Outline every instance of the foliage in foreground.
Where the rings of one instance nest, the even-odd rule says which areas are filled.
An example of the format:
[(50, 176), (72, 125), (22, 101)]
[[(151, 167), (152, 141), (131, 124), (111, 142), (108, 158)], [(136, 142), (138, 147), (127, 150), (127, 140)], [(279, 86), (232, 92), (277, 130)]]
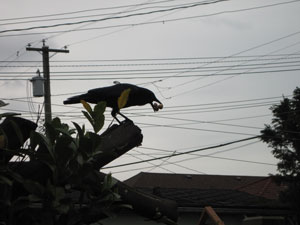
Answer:
[[(94, 132), (86, 131), (84, 126), (80, 126), (73, 122), (75, 128), (71, 128), (66, 124), (62, 123), (59, 118), (55, 118), (51, 123), (45, 125), (45, 134), (39, 133), (35, 131), (31, 131), (29, 144), (26, 147), (22, 146), (13, 153), (20, 158), (22, 158), (22, 170), (20, 171), (21, 166), (12, 165), (1, 160), (0, 171), (0, 189), (1, 193), (0, 204), (0, 221), (4, 221), (7, 224), (66, 224), (70, 225), (81, 224), (89, 224), (94, 223), (107, 216), (118, 207), (120, 198), (114, 187), (115, 182), (112, 177), (108, 174), (104, 180), (93, 166), (93, 156), (110, 153), (102, 152), (100, 146), (102, 139), (98, 133), (104, 125), (104, 119), (105, 103), (99, 103), (92, 109), (87, 103), (83, 102), (83, 106), (87, 109), (83, 113), (93, 127)], [(11, 150), (6, 148), (4, 140), (0, 150), (11, 152)], [(0, 129), (0, 137), (5, 140), (5, 132)], [(16, 127), (16, 134), (22, 133)]]

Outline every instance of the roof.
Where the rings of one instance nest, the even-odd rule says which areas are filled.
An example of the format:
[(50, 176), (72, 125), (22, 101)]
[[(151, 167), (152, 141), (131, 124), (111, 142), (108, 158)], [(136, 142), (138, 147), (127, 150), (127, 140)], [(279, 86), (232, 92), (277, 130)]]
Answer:
[(148, 193), (152, 193), (164, 198), (175, 200), (180, 207), (201, 207), (209, 205), (216, 207), (220, 207), (265, 208), (281, 208), (287, 206), (278, 201), (279, 193), (282, 188), (272, 181), (272, 177), (246, 176), (235, 176), (213, 175), (183, 174), (151, 173), (145, 173), (143, 172), (125, 181), (126, 184), (133, 187)]

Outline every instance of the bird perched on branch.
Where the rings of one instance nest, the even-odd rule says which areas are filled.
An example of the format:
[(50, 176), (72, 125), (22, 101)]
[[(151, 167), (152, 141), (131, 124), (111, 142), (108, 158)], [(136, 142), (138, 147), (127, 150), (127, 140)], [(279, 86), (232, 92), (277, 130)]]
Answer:
[[(135, 85), (123, 83), (116, 83), (115, 85), (111, 86), (93, 89), (89, 90), (87, 93), (80, 95), (74, 96), (69, 98), (62, 103), (67, 104), (73, 104), (80, 103), (81, 100), (91, 103), (97, 104), (97, 103), (102, 101), (106, 102), (107, 106), (112, 108), (111, 116), (116, 119), (120, 124), (121, 122), (117, 119), (116, 114), (119, 114), (127, 120), (129, 119), (121, 113), (120, 110), (121, 108), (125, 108), (133, 106), (141, 106), (149, 103), (152, 107), (154, 111), (158, 111), (158, 110), (163, 108), (163, 104), (158, 100), (153, 92), (145, 88), (139, 87)], [(126, 101), (120, 102), (121, 95), (126, 95)]]

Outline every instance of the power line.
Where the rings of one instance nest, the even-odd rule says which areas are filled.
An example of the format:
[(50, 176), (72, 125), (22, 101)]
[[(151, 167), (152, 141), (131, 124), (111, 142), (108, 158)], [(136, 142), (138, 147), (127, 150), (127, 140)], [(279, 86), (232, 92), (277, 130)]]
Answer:
[[(169, 125), (155, 124), (150, 124), (151, 125), (157, 127), (163, 127), (170, 128), (183, 129), (193, 131), (199, 131), (210, 132), (228, 134), (234, 134), (252, 136), (255, 134), (251, 134), (242, 132), (237, 132), (224, 130), (206, 129), (201, 128), (183, 127), (179, 125), (173, 125), (167, 124)], [(195, 123), (202, 123), (226, 126), (229, 126), (243, 128), (252, 128), (252, 129), (255, 127), (244, 126), (232, 124), (217, 123), (208, 121), (203, 121), (187, 119), (178, 118), (162, 116), (150, 116), (153, 117), (174, 120), (187, 121)], [(77, 119), (81, 118), (85, 118), (83, 116), (78, 116), (78, 113), (81, 115), (81, 112), (79, 112), (74, 114), (74, 112), (53, 112), (54, 115), (62, 117), (72, 117)], [(28, 111), (22, 110), (18, 110), (10, 109), (10, 111), (13, 111), (25, 113)], [(144, 123), (136, 122), (139, 124), (146, 125), (150, 125), (148, 124), (150, 123)], [(256, 129), (260, 129), (261, 128), (254, 128)], [(143, 116), (145, 115), (141, 115), (139, 116)], [(72, 113), (73, 115), (69, 114)], [(31, 113), (31, 111), (28, 112)], [(188, 113), (183, 113), (186, 114)]]
[(148, 15), (153, 14), (159, 13), (172, 11), (182, 9), (184, 9), (196, 7), (202, 5), (214, 4), (220, 2), (227, 1), (229, 0), (214, 0), (216, 1), (206, 2), (196, 3), (191, 5), (174, 7), (173, 8), (157, 10), (153, 11), (138, 13), (120, 16), (116, 16), (107, 18), (97, 19), (86, 20), (74, 22), (65, 23), (49, 25), (31, 27), (15, 29), (2, 30), (0, 33), (27, 31), (37, 29), (53, 28), (54, 27), (66, 26), (82, 24), (87, 23), (92, 23), (97, 22), (110, 20), (127, 18), (131, 17)]
[[(225, 105), (232, 104), (248, 102), (254, 102), (268, 100), (282, 99), (284, 97), (282, 96), (271, 96), (273, 97), (254, 98), (250, 99), (234, 100), (230, 101), (214, 102), (204, 103), (196, 104), (192, 104), (168, 106), (164, 107), (164, 109), (177, 109), (175, 110), (182, 108), (201, 107), (206, 106)], [(81, 94), (85, 92), (72, 92), (70, 93), (64, 93), (56, 94), (52, 94), (52, 97), (62, 96), (66, 95), (70, 95)], [(22, 99), (26, 99), (28, 97), (22, 97), (18, 98), (2, 98), (0, 99), (6, 100), (26, 102), (26, 100), (22, 100)], [(79, 107), (68, 105), (62, 105), (60, 106), (67, 107), (73, 107), (77, 108)], [(136, 111), (142, 111), (145, 109), (139, 108), (137, 108), (133, 110)], [(290, 97), (293, 95), (285, 95), (285, 97)], [(131, 109), (126, 109), (129, 111), (134, 111)], [(212, 109), (210, 108), (203, 108), (206, 109)], [(39, 102), (34, 102), (37, 103)]]
[[(167, 168), (162, 167), (163, 165), (167, 163), (170, 164), (174, 165), (181, 168), (182, 169), (186, 169), (190, 171), (202, 174), (206, 174), (205, 173), (198, 170), (193, 169), (182, 165), (177, 164), (172, 162), (168, 162), (166, 160), (162, 161), (159, 165), (154, 164), (150, 169), (152, 170), (158, 168), (165, 169)], [(135, 149), (132, 150), (142, 154), (143, 155), (147, 155), (146, 153), (140, 152)], [(151, 155), (150, 156), (153, 158), (156, 158)]]
[(230, 10), (213, 13), (209, 14), (193, 16), (177, 18), (173, 19), (168, 19), (164, 20), (147, 22), (139, 23), (132, 23), (128, 24), (116, 25), (101, 27), (78, 29), (74, 30), (74, 29), (62, 31), (41, 32), (31, 33), (16, 34), (10, 35), (1, 35), (0, 38), (3, 37), (21, 36), (30, 35), (39, 35), (43, 34), (43, 35), (47, 34), (56, 33), (62, 33), (78, 31), (97, 30), (102, 29), (106, 29), (124, 27), (129, 27), (153, 24), (163, 23), (179, 21), (207, 17), (219, 15), (223, 14), (241, 12), (245, 11), (254, 10), (270, 7), (286, 4), (294, 3), (299, 2), (298, 0), (294, 0), (292, 1), (286, 2), (260, 6), (254, 7), (235, 10)]
[[(240, 135), (251, 136), (255, 135), (256, 134), (252, 134), (246, 133), (238, 132), (223, 130), (206, 129), (202, 128), (198, 128), (186, 127), (170, 125), (164, 125), (156, 124), (156, 127), (161, 127), (174, 128), (183, 129), (191, 131), (191, 130), (194, 131), (198, 131), (211, 132), (215, 133), (230, 134)], [(146, 124), (147, 126), (147, 123), (140, 123), (142, 124)], [(230, 126), (232, 125), (227, 125)]]
[[(178, 162), (182, 162), (190, 160), (193, 160), (201, 158), (212, 158), (216, 159), (232, 161), (237, 162), (250, 163), (254, 164), (272, 166), (276, 166), (276, 164), (261, 162), (250, 160), (237, 159), (233, 158), (224, 157), (220, 157), (208, 155), (201, 155), (197, 154), (190, 158), (181, 160), (174, 162), (164, 162), (164, 163), (159, 165), (160, 168), (165, 169), (162, 166), (171, 164), (174, 165), (199, 173), (204, 173), (197, 170), (192, 169), (188, 167), (184, 167), (184, 166), (178, 164)], [(139, 168), (135, 169), (131, 169), (113, 172), (114, 174), (127, 172), (131, 172), (137, 170), (142, 170), (152, 168), (156, 166), (149, 166), (147, 167)], [(107, 168), (103, 168), (101, 169), (105, 169)], [(256, 141), (255, 143), (257, 143)]]
[(115, 168), (132, 165), (148, 162), (152, 161), (159, 160), (172, 157), (184, 155), (189, 154), (196, 152), (202, 151), (219, 148), (222, 147), (246, 141), (258, 138), (260, 138), (260, 135), (256, 136), (254, 136), (247, 138), (241, 139), (234, 141), (229, 142), (221, 144), (203, 148), (192, 150), (185, 152), (176, 153), (169, 155), (155, 158), (139, 161), (127, 163), (117, 165), (113, 166), (110, 166), (102, 168), (103, 169), (108, 169)]
[[(239, 128), (244, 128), (251, 129), (260, 130), (264, 129), (260, 127), (249, 126), (233, 124), (223, 123), (210, 121), (200, 120), (201, 121), (196, 120), (195, 121), (184, 124), (155, 124), (149, 123), (137, 122), (138, 124), (157, 127), (175, 128), (185, 129), (185, 128), (186, 127), (182, 127), (179, 125), (186, 125), (203, 124), (215, 125), (224, 126), (229, 126)], [(189, 128), (191, 127), (187, 128), (186, 129), (195, 130), (192, 128)], [(198, 130), (199, 129), (195, 129), (196, 130)]]
[[(160, 115), (156, 115), (148, 114), (145, 109), (141, 108), (130, 109), (126, 109), (126, 112), (131, 115), (137, 117), (152, 117), (166, 119), (174, 120), (178, 120), (186, 122), (203, 123), (207, 122), (208, 123), (219, 123), (223, 121), (204, 121), (189, 119), (178, 118), (167, 116), (168, 115), (178, 115), (183, 114), (185, 115), (195, 113), (201, 113), (214, 112), (228, 110), (242, 109), (251, 108), (255, 107), (268, 106), (278, 103), (278, 99), (283, 97), (275, 97), (252, 99), (248, 99), (233, 101), (229, 101), (197, 104), (181, 105), (165, 107), (166, 112), (161, 111)], [(4, 100), (9, 101), (26, 102), (25, 98), (1, 98)], [(52, 104), (55, 106), (77, 109), (81, 109), (81, 106), (68, 106), (60, 104)], [(58, 112), (54, 112), (58, 115), (62, 115), (66, 116), (69, 112)], [(62, 96), (66, 94), (57, 94), (56, 96)], [(79, 112), (73, 113), (75, 112), (70, 112), (71, 114), (82, 113), (78, 111)], [(31, 102), (35, 104), (40, 104), (40, 102), (35, 102)], [(78, 94), (77, 92), (72, 94)], [(289, 97), (290, 95), (285, 96)]]
[[(121, 13), (130, 13), (139, 11), (147, 9), (162, 8), (166, 8), (184, 6), (195, 4), (195, 2), (190, 3), (180, 4), (175, 5), (171, 5), (165, 6), (167, 5), (155, 6), (147, 6), (147, 7), (128, 10), (123, 11), (119, 12), (111, 12), (102, 14), (82, 15), (77, 16), (73, 17), (64, 17), (48, 19), (31, 20), (24, 21), (18, 22), (12, 22), (4, 23), (0, 24), (0, 26), (9, 25), (23, 24), (30, 23), (45, 22), (61, 20), (61, 21), (79, 19), (94, 17), (117, 15)], [(103, 10), (103, 7), (102, 9), (98, 9), (86, 10), (72, 12), (66, 13), (54, 14), (46, 16), (41, 16), (31, 17), (32, 18), (32, 19), (36, 18), (40, 18), (57, 16), (61, 16), (80, 13), (84, 12), (95, 11)], [(157, 4), (157, 2), (153, 3), (149, 3), (145, 2), (145, 3), (120, 7), (114, 7), (114, 9), (133, 7), (134, 8), (141, 6), (152, 4)], [(20, 18), (17, 20), (25, 20), (26, 18), (26, 17), (22, 18)], [(9, 20), (16, 20), (16, 19), (6, 19), (6, 21)], [(162, 1), (165, 2), (171, 2), (169, 1)], [(31, 18), (30, 17), (28, 18), (27, 16), (27, 19)], [(106, 10), (108, 9), (110, 8), (106, 8)], [(204, 2), (206, 1), (201, 1)]]
[[(53, 78), (50, 80), (57, 81), (69, 81), (69, 80), (73, 81), (94, 80), (104, 80), (121, 79), (125, 80), (142, 79), (156, 79), (161, 78), (159, 79), (165, 78), (163, 79), (170, 78), (180, 78), (197, 77), (201, 77), (222, 76), (227, 76), (248, 75), (257, 74), (274, 73), (291, 72), (300, 71), (300, 68), (296, 68), (294, 69), (290, 69), (274, 70), (258, 71), (246, 72), (226, 73), (218, 74), (214, 75), (210, 74), (203, 74), (179, 75), (175, 76), (170, 75), (158, 76), (147, 76), (139, 77), (141, 76), (115, 77), (97, 77), (79, 78), (73, 79), (75, 78)], [(11, 78), (8, 76), (1, 76), (0, 80), (7, 81), (18, 81), (16, 80), (23, 81), (27, 80), (30, 78)]]
[[(214, 85), (221, 82), (231, 79), (237, 76), (244, 75), (246, 74), (260, 72), (256, 71), (254, 72), (252, 71), (256, 68), (252, 68), (240, 73), (234, 74), (231, 76), (224, 78), (220, 80), (215, 81), (187, 91), (174, 95), (173, 97), (186, 94), (191, 92), (199, 90), (199, 89)], [(288, 38), (297, 34), (299, 32), (296, 32), (273, 40), (268, 42), (243, 51), (242, 52), (253, 50), (261, 47), (267, 45), (274, 43), (283, 39)], [(269, 54), (265, 54), (265, 56), (273, 54), (291, 47), (296, 45), (300, 43), (300, 42), (296, 42), (291, 45), (283, 47), (285, 48), (278, 49), (268, 53)], [(223, 72), (233, 68), (237, 66), (233, 64), (232, 68), (224, 69), (216, 72), (211, 75), (221, 74)], [(181, 84), (176, 86), (176, 87), (180, 86), (185, 85), (188, 83), (193, 82), (203, 78), (197, 78), (191, 81), (185, 82)], [(241, 52), (238, 53), (234, 55), (242, 54), (241, 53)], [(181, 73), (177, 74), (180, 75), (181, 75)]]
[[(130, 156), (140, 160), (141, 160), (143, 159), (135, 155), (133, 155), (129, 153), (127, 154), (130, 155)], [(174, 173), (174, 172), (168, 169), (162, 168), (160, 168), (168, 172)], [(153, 166), (157, 166), (151, 162), (147, 162)]]
[[(164, 108), (168, 113), (173, 112), (179, 112), (186, 113), (187, 111), (202, 110), (206, 112), (206, 110), (217, 110), (234, 109), (238, 109), (241, 107), (245, 108), (259, 105), (258, 106), (262, 105), (269, 106), (267, 105), (278, 103), (279, 99), (283, 99), (282, 95), (277, 97), (269, 97), (261, 98), (247, 99), (231, 101), (215, 102), (196, 104), (179, 105), (171, 106), (167, 106)], [(24, 97), (22, 98), (2, 98), (3, 100), (7, 100), (23, 102), (27, 102), (26, 100), (22, 100), (22, 99), (26, 99), (28, 97)], [(133, 109), (125, 109), (126, 111), (130, 113), (134, 111), (136, 115), (136, 111), (145, 113), (145, 109), (143, 108), (137, 108)], [(52, 95), (53, 97), (57, 96), (61, 96), (73, 94), (79, 94), (84, 92), (76, 92), (74, 93), (68, 93), (56, 94)], [(74, 108), (79, 109), (82, 107), (77, 106), (63, 105), (59, 104), (55, 104), (56, 106), (60, 106), (70, 108)], [(287, 95), (284, 97), (289, 97), (292, 95)], [(39, 104), (39, 102), (32, 102), (35, 103)], [(160, 113), (164, 113), (163, 111)], [(64, 113), (66, 112), (62, 112), (60, 113)]]
[(170, 111), (160, 112), (160, 115), (154, 115), (144, 114), (145, 112), (142, 112), (143, 114), (139, 113), (133, 113), (129, 112), (129, 114), (131, 114), (139, 116), (146, 116), (157, 117), (161, 117), (164, 115), (176, 115), (185, 114), (185, 115), (189, 114), (202, 113), (215, 112), (231, 110), (244, 109), (260, 107), (270, 106), (279, 102), (275, 101), (271, 101), (273, 102), (255, 103), (249, 104), (225, 106), (213, 107), (203, 108), (197, 109), (192, 109), (174, 110)]
[[(64, 73), (69, 73), (92, 72), (109, 72), (113, 73), (128, 72), (158, 71), (158, 72), (182, 70), (187, 70), (192, 68), (182, 67), (177, 67), (180, 65), (203, 64), (207, 62), (191, 61), (189, 62), (178, 62), (160, 63), (138, 64), (74, 64), (70, 65), (66, 64), (60, 64), (58, 65), (52, 64), (51, 67), (56, 68), (79, 68), (81, 67), (86, 68), (93, 67), (91, 68), (98, 67), (128, 67), (151, 66), (163, 66), (164, 68), (153, 69), (117, 70), (111, 70), (107, 71), (103, 70), (97, 71), (79, 71), (61, 72)], [(254, 63), (248, 64), (238, 64), (230, 70), (236, 70), (241, 68), (248, 69), (247, 67), (255, 67), (255, 69), (283, 67), (289, 67), (296, 66), (293, 64), (299, 64), (300, 62), (299, 60), (286, 61), (276, 62), (264, 62), (262, 61), (276, 60), (276, 58), (270, 59), (264, 59), (260, 60), (261, 62)], [(211, 66), (201, 67), (194, 70), (191, 72), (197, 72), (202, 70), (207, 71), (215, 71), (212, 69), (226, 68), (230, 68), (233, 66), (223, 65), (215, 65)], [(37, 68), (36, 64), (34, 65), (0, 65), (0, 68)], [(234, 62), (253, 62), (253, 60), (241, 60), (235, 61), (227, 61), (217, 64), (226, 64)], [(177, 66), (173, 68), (165, 68), (165, 66)], [(211, 62), (215, 64), (218, 62)], [(271, 65), (273, 67), (267, 67)], [(5, 71), (1, 72), (5, 74)], [(290, 59), (292, 58), (287, 58)], [(60, 72), (55, 72), (58, 73)]]
[(142, 5), (150, 5), (160, 3), (158, 4), (162, 3), (174, 1), (175, 0), (163, 0), (165, 1), (147, 2), (140, 4), (135, 4), (119, 6), (107, 7), (81, 10), (77, 11), (66, 12), (62, 13), (51, 14), (35, 16), (20, 17), (14, 18), (0, 19), (0, 21), (4, 21), (21, 20), (31, 19), (40, 18), (51, 17), (65, 15), (71, 15), (81, 13), (83, 13), (95, 11), (99, 11), (115, 9), (119, 9), (131, 7), (134, 7)]
[[(239, 62), (247, 60), (252, 62), (257, 61), (274, 60), (273, 56), (280, 60), (289, 59), (299, 59), (300, 55), (299, 53), (290, 53), (286, 54), (258, 55), (240, 55), (230, 56), (230, 59), (226, 56), (208, 56), (190, 57), (186, 57), (152, 58), (133, 58), (127, 59), (129, 58), (117, 59), (88, 59), (66, 60), (52, 60), (52, 64), (55, 63), (82, 63), (103, 62), (107, 63), (111, 62), (114, 63), (127, 62), (131, 62), (126, 64), (112, 64), (112, 66), (123, 66), (132, 65), (132, 62), (137, 62), (133, 64), (137, 66), (139, 62), (143, 62), (141, 65), (152, 65), (152, 63), (145, 64), (144, 61), (154, 61), (153, 66), (159, 64), (155, 61), (184, 61), (191, 60), (191, 61), (196, 60), (214, 60), (208, 63), (220, 63), (215, 59), (223, 59), (221, 63), (232, 62)], [(20, 63), (40, 63), (40, 61), (32, 60), (16, 60), (10, 61), (4, 60), (0, 62), (1, 63), (13, 62)], [(206, 63), (209, 61), (202, 61), (198, 63)], [(100, 66), (105, 66), (104, 64)], [(169, 64), (168, 62), (165, 64)]]
[[(244, 147), (258, 143), (260, 141), (257, 141), (249, 143), (243, 145), (228, 149), (205, 155), (193, 154), (192, 153), (193, 157), (191, 158), (187, 158), (173, 162), (167, 162), (162, 165), (167, 165), (171, 164), (179, 166), (178, 165), (178, 163), (184, 162), (201, 158), (205, 158), (208, 157), (208, 158), (213, 155), (230, 151), (242, 148), (243, 147)], [(112, 173), (116, 174), (119, 173), (130, 172), (138, 170), (142, 170), (152, 168), (152, 166), (148, 166), (146, 167), (134, 169), (130, 169), (126, 170), (122, 169), (122, 171), (115, 171)], [(148, 149), (152, 150), (150, 149), (166, 152), (171, 152), (173, 151), (153, 148), (142, 147), (140, 148)], [(251, 163), (258, 164), (266, 165), (265, 163), (261, 162), (251, 161), (247, 160), (246, 159), (247, 163)], [(239, 163), (240, 159), (227, 158), (225, 159), (224, 157), (224, 160), (237, 161), (238, 161)], [(267, 165), (273, 166), (277, 166), (274, 164), (268, 163)], [(218, 157), (218, 159), (223, 159), (220, 157)], [(181, 164), (180, 166), (182, 166)]]

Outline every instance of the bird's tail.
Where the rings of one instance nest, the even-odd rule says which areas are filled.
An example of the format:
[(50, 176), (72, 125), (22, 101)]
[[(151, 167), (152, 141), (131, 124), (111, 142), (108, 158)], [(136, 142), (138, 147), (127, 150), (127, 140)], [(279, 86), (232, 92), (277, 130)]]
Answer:
[(73, 104), (80, 103), (80, 100), (86, 100), (86, 96), (87, 98), (86, 94), (81, 94), (83, 95), (79, 95), (71, 97), (67, 99), (62, 103), (67, 104)]

